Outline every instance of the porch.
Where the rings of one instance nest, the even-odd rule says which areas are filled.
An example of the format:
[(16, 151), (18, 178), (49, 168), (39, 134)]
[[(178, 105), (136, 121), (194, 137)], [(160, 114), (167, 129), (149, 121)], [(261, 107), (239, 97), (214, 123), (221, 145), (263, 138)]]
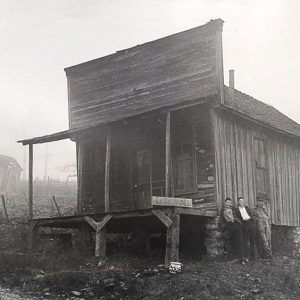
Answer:
[[(29, 194), (31, 234), (31, 247), (33, 247), (34, 232), (40, 227), (73, 228), (80, 228), (85, 224), (95, 231), (95, 255), (100, 258), (106, 254), (106, 232), (117, 232), (131, 226), (126, 226), (127, 220), (134, 220), (132, 227), (140, 227), (142, 219), (149, 218), (153, 224), (158, 222), (166, 232), (166, 264), (171, 260), (178, 260), (178, 252), (180, 225), (180, 216), (193, 216), (205, 218), (217, 216), (218, 212), (215, 196), (215, 174), (212, 133), (211, 107), (206, 98), (194, 105), (157, 111), (110, 123), (85, 128), (73, 129), (52, 135), (21, 141), (25, 145), (29, 145)], [(76, 142), (78, 187), (77, 208), (77, 216), (37, 219), (33, 215), (33, 183), (32, 179), (33, 169), (33, 144), (49, 142), (68, 138)], [(157, 198), (163, 200), (157, 202)]]
[(168, 267), (171, 261), (179, 261), (180, 232), (182, 225), (182, 218), (191, 217), (196, 217), (199, 221), (205, 219), (211, 219), (218, 215), (217, 211), (184, 207), (177, 207), (173, 206), (167, 207), (156, 207), (131, 211), (115, 212), (100, 214), (47, 218), (35, 219), (30, 221), (31, 235), (31, 249), (34, 251), (37, 231), (40, 227), (57, 228), (63, 228), (78, 229), (82, 231), (86, 231), (86, 224), (95, 234), (95, 256), (101, 259), (106, 256), (107, 233), (129, 233), (138, 228), (142, 228), (146, 238), (150, 246), (149, 233), (160, 233), (165, 232), (166, 243), (165, 256), (165, 266)]

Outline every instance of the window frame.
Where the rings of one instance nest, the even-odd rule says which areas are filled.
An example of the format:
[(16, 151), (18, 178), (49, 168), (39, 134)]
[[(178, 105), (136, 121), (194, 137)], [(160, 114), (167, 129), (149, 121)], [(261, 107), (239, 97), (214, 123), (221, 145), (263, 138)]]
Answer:
[[(196, 121), (194, 120), (190, 122), (188, 122), (184, 121), (179, 123), (179, 125), (177, 124), (175, 128), (178, 126), (181, 127), (180, 125), (190, 126), (191, 131), (190, 136), (190, 140), (184, 139), (180, 139), (178, 142), (178, 139), (174, 138), (170, 139), (172, 140), (172, 160), (173, 176), (174, 192), (175, 196), (176, 196), (193, 193), (197, 192), (197, 167), (195, 162), (196, 158), (195, 147), (195, 127)], [(176, 165), (178, 168), (177, 162), (182, 161), (186, 161), (184, 160), (191, 161), (192, 166), (192, 170), (190, 174), (188, 175), (192, 174), (193, 178), (192, 182), (192, 186), (193, 187), (189, 188), (184, 187), (183, 189), (178, 189), (176, 186)], [(191, 153), (190, 157), (186, 158), (175, 158), (175, 150), (176, 146), (181, 146), (181, 152), (184, 146), (185, 145), (190, 145), (190, 153)], [(185, 177), (184, 179), (184, 185), (185, 183)], [(173, 131), (174, 133), (174, 129), (173, 127)]]
[[(258, 135), (257, 134), (254, 138), (254, 158), (255, 172), (255, 176), (256, 192), (258, 196), (263, 196), (268, 197), (268, 196), (270, 192), (270, 187), (268, 173), (268, 163), (266, 147), (267, 147), (267, 140), (265, 137)], [(258, 178), (257, 170), (262, 171), (263, 173), (264, 187), (264, 191), (259, 191), (258, 188), (257, 181), (259, 177)], [(264, 162), (262, 163), (261, 155), (265, 156), (264, 157)], [(263, 146), (263, 151), (261, 151), (261, 143)]]

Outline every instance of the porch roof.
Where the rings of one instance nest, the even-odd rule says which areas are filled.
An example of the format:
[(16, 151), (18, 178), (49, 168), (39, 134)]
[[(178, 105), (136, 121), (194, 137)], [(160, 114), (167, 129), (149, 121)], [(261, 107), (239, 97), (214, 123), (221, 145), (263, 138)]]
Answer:
[(34, 144), (40, 144), (50, 142), (57, 141), (70, 138), (76, 134), (95, 127), (99, 126), (99, 124), (95, 125), (92, 125), (81, 128), (71, 129), (58, 132), (51, 134), (46, 135), (32, 138), (30, 139), (26, 139), (17, 141), (18, 143), (22, 143), (23, 145)]
[(198, 98), (191, 101), (187, 104), (182, 104), (182, 103), (170, 105), (166, 106), (163, 108), (132, 116), (128, 117), (119, 116), (106, 122), (99, 122), (85, 126), (86, 127), (75, 128), (58, 132), (51, 134), (41, 136), (17, 141), (18, 143), (22, 143), (23, 145), (34, 144), (39, 144), (67, 139), (71, 139), (76, 136), (76, 135), (85, 131), (117, 122), (122, 121), (130, 121), (131, 119), (139, 117), (139, 118), (143, 119), (148, 116), (152, 116), (158, 114), (163, 114), (185, 108), (191, 107), (198, 104), (203, 104), (211, 102), (216, 99), (213, 97), (204, 97), (202, 98)]
[(16, 142), (21, 143), (24, 145), (33, 144), (37, 144), (44, 143), (48, 142), (61, 140), (69, 138), (69, 135), (71, 130), (67, 130), (63, 131), (52, 134), (41, 136), (29, 139), (21, 140), (20, 140)]

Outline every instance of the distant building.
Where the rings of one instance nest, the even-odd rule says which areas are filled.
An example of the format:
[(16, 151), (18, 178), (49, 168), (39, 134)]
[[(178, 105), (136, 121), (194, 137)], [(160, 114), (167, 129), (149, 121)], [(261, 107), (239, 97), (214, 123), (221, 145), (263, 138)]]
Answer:
[(19, 183), (21, 174), (22, 168), (18, 162), (17, 161), (17, 160), (12, 157), (7, 156), (3, 155), (0, 154), (0, 193), (13, 192), (15, 192)]

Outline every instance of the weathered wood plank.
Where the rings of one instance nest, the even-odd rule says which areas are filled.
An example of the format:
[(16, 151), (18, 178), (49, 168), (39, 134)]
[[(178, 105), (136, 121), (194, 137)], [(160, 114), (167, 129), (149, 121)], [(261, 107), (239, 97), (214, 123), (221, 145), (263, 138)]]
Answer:
[(6, 221), (9, 221), (9, 218), (6, 206), (6, 200), (4, 194), (1, 194), (1, 197), (3, 209)]
[(35, 251), (36, 245), (36, 237), (38, 226), (37, 228), (38, 222), (36, 221), (31, 220), (29, 224), (29, 229), (28, 227), (29, 232), (28, 237), (28, 245), (29, 253), (33, 253)]
[(237, 195), (238, 195), (237, 184), (237, 172), (236, 153), (235, 134), (235, 122), (236, 121), (232, 120), (230, 122), (230, 132), (229, 134), (230, 138), (228, 142), (229, 142), (230, 146), (229, 150), (231, 154), (231, 173), (232, 191), (232, 198), (234, 198), (236, 194)]
[(235, 196), (232, 189), (233, 185), (232, 178), (233, 173), (232, 172), (232, 161), (233, 163), (232, 156), (235, 154), (231, 152), (230, 144), (231, 144), (230, 126), (230, 120), (227, 120), (227, 122), (223, 122), (224, 126), (224, 148), (225, 168), (226, 190), (226, 196), (233, 198)]
[(113, 217), (113, 215), (106, 215), (101, 222), (98, 222), (96, 228), (96, 232), (98, 232), (102, 230), (106, 225)]
[(169, 195), (170, 186), (170, 182), (171, 156), (171, 143), (170, 124), (171, 126), (170, 112), (168, 112), (166, 118), (165, 141), (165, 153), (166, 157), (165, 176), (165, 194), (167, 198)]
[[(215, 20), (203, 26), (129, 49), (86, 63), (66, 69), (68, 79), (70, 106), (70, 120), (71, 128), (79, 127), (96, 122), (105, 122), (160, 108), (169, 105), (211, 95), (219, 95), (223, 100), (223, 81), (222, 40), (221, 36), (222, 20)], [(203, 90), (198, 88), (206, 86)]]
[(106, 250), (107, 238), (106, 228), (101, 228), (103, 229), (98, 232), (96, 232), (95, 237), (95, 256), (98, 258), (105, 258), (106, 256)]
[(160, 210), (152, 210), (152, 213), (165, 225), (168, 229), (172, 224), (172, 220), (164, 213)]
[(256, 192), (254, 189), (254, 185), (253, 181), (255, 174), (255, 168), (253, 168), (253, 166), (255, 162), (253, 144), (253, 134), (251, 129), (250, 129), (245, 132), (246, 138), (246, 146), (247, 144), (246, 152), (246, 158), (247, 166), (246, 164), (248, 174), (247, 178), (248, 194), (248, 203), (249, 207), (254, 207), (255, 205)]
[(217, 201), (219, 211), (221, 211), (222, 207), (223, 207), (222, 202), (223, 204), (222, 193), (222, 182), (221, 177), (220, 146), (219, 131), (220, 131), (218, 123), (218, 118), (217, 111), (213, 109), (211, 109), (212, 125), (213, 141), (214, 157), (215, 173), (216, 189), (215, 187), (216, 199), (216, 203)]
[(29, 183), (28, 190), (28, 194), (29, 212), (29, 219), (32, 220), (33, 218), (33, 145), (31, 144), (29, 144), (29, 170), (28, 185)]
[[(149, 106), (147, 97), (139, 97), (140, 104), (136, 104), (135, 106), (124, 105), (119, 109), (118, 107), (111, 108), (111, 109), (100, 112), (95, 111), (88, 124), (85, 116), (81, 116), (74, 118), (72, 122), (73, 126), (77, 128), (88, 125), (94, 125), (111, 121), (113, 121), (129, 117), (135, 115), (144, 113), (167, 106), (178, 104), (185, 102), (191, 102), (196, 100), (194, 99), (199, 99), (198, 101), (201, 102), (201, 99), (198, 98), (197, 95), (201, 94), (203, 98), (213, 95), (212, 89), (208, 86), (202, 84), (195, 88), (191, 93), (191, 89), (183, 96), (183, 91), (179, 90), (176, 94), (172, 89), (172, 93), (168, 94), (161, 95), (153, 99), (152, 98), (153, 105)], [(120, 113), (121, 108), (122, 114)]]
[(88, 216), (84, 216), (83, 219), (96, 231), (97, 231), (97, 227), (98, 223), (92, 219), (92, 218)]
[(172, 221), (172, 225), (168, 228), (167, 229), (166, 245), (165, 262), (165, 266), (168, 267), (172, 261), (177, 262), (179, 261), (179, 246), (180, 226), (180, 216), (181, 215), (174, 211), (170, 214), (170, 217)]
[(80, 144), (77, 140), (76, 145), (76, 153), (77, 171), (77, 212), (80, 216), (81, 212), (81, 192), (82, 186), (81, 188), (82, 168), (82, 153)]
[(108, 129), (107, 137), (106, 152), (105, 172), (105, 189), (104, 193), (105, 203), (105, 211), (106, 213), (109, 212), (110, 206), (109, 200), (110, 182), (110, 173), (111, 155), (111, 131), (112, 130)]
[(175, 208), (176, 212), (180, 214), (189, 215), (200, 216), (215, 217), (218, 215), (218, 211), (216, 206), (214, 209), (208, 210), (204, 209), (200, 209), (182, 208)]
[(156, 196), (152, 196), (151, 203), (151, 205), (170, 206), (175, 206), (188, 207), (192, 207), (192, 199), (182, 198), (164, 197)]
[(59, 216), (61, 216), (62, 215), (60, 209), (56, 200), (55, 196), (52, 196), (52, 200), (54, 203), (57, 210)]

